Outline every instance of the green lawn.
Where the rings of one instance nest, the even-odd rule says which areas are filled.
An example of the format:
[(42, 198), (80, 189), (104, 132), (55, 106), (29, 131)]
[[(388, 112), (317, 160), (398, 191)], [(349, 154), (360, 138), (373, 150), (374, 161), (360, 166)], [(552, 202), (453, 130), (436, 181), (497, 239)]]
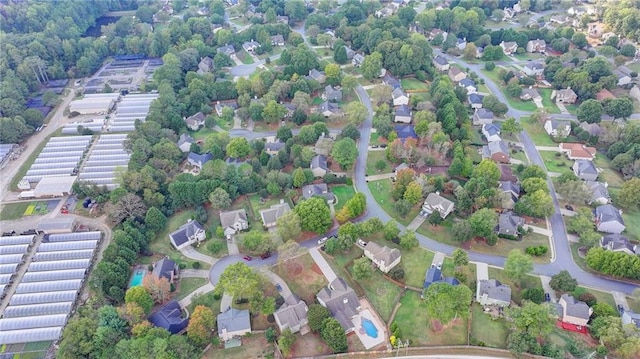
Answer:
[(444, 222), (437, 226), (433, 226), (426, 221), (417, 229), (417, 232), (421, 234), (437, 241), (443, 243), (457, 247), (460, 246), (460, 242), (454, 239), (451, 233), (451, 229), (454, 222), (453, 218), (454, 216), (450, 214)]
[(245, 52), (242, 52), (237, 54), (242, 54), (242, 56), (238, 56), (238, 57), (243, 63), (244, 64), (253, 64), (254, 62), (253, 57), (249, 54)]
[(488, 273), (490, 279), (496, 279), (502, 283), (511, 287), (511, 299), (519, 305), (521, 304), (522, 296), (522, 290), (528, 288), (538, 288), (543, 289), (539, 276), (528, 275), (523, 279), (521, 287), (516, 286), (511, 279), (509, 279), (503, 270), (497, 268), (489, 267)]
[(209, 280), (206, 278), (182, 278), (179, 282), (178, 288), (176, 294), (175, 300), (180, 300), (184, 298), (198, 288), (208, 283)]
[(640, 301), (639, 299), (635, 299), (631, 297), (627, 296), (627, 300), (631, 310), (637, 313), (640, 312)]
[(630, 65), (627, 65), (627, 67), (633, 71), (638, 72), (640, 72), (640, 62), (637, 62)]
[[(169, 218), (165, 227), (149, 244), (149, 249), (154, 252), (166, 255), (171, 259), (177, 263), (182, 263), (186, 264), (187, 268), (191, 268), (192, 264), (194, 261), (184, 256), (172, 246), (169, 240), (169, 234), (185, 223), (195, 214), (195, 210), (185, 210), (175, 214)], [(202, 269), (208, 269), (210, 265), (202, 262)]]
[[(533, 101), (523, 101), (518, 98), (514, 98), (505, 93), (505, 96), (510, 106), (518, 110), (532, 112), (536, 110), (537, 108)], [(504, 89), (503, 92), (504, 94)]]
[(344, 185), (337, 186), (331, 187), (330, 191), (334, 193), (338, 200), (336, 206), (335, 204), (335, 209), (338, 210), (342, 208), (347, 201), (355, 195), (355, 191), (352, 186)]
[(593, 294), (596, 299), (598, 303), (606, 303), (610, 305), (614, 308), (617, 308), (615, 300), (612, 294), (610, 293), (588, 288), (580, 287), (579, 285), (573, 293), (575, 297), (579, 297), (583, 293), (587, 292)]
[(475, 303), (472, 306), (471, 336), (477, 340), (483, 342), (487, 347), (500, 348), (506, 348), (506, 339), (509, 332), (508, 323), (503, 319), (494, 319), (488, 314), (484, 313), (482, 307)]
[(357, 281), (364, 291), (367, 297), (381, 316), (385, 323), (389, 321), (392, 312), (399, 298), (401, 292), (401, 288), (384, 278), (380, 272), (376, 272), (372, 277)]
[(427, 314), (424, 303), (420, 298), (420, 294), (408, 290), (400, 300), (401, 305), (396, 314), (394, 321), (398, 323), (401, 329), (403, 339), (409, 339), (414, 346), (459, 345), (466, 345), (468, 341), (467, 326), (467, 319), (462, 320), (458, 319), (455, 325), (451, 324), (436, 332), (431, 328), (430, 318)]
[(622, 214), (626, 227), (626, 233), (632, 240), (635, 239), (636, 241), (640, 240), (640, 211), (636, 209), (625, 209)]
[(527, 131), (535, 145), (540, 146), (558, 146), (552, 139), (545, 131), (542, 125), (537, 123), (531, 123), (529, 118), (522, 118), (520, 122), (525, 130)]
[(578, 109), (579, 105), (572, 104), (569, 104), (565, 105), (565, 107), (572, 115), (576, 115), (577, 111), (577, 107)]
[(609, 188), (620, 188), (625, 182), (620, 173), (611, 168), (611, 161), (602, 153), (598, 153), (594, 160), (594, 164), (599, 168), (603, 169), (599, 176), (601, 181), (607, 182), (609, 184)]
[(542, 58), (542, 55), (538, 53), (525, 53), (527, 52), (519, 54), (517, 53), (512, 56), (521, 61), (533, 60), (537, 60)]
[(189, 130), (189, 134), (193, 137), (194, 140), (198, 141), (202, 140), (203, 142), (209, 134), (217, 132), (212, 129), (206, 128), (202, 128), (201, 130), (194, 132)]
[[(507, 257), (509, 252), (514, 249), (518, 249), (524, 252), (528, 246), (545, 246), (549, 247), (549, 237), (536, 233), (531, 233), (525, 235), (521, 241), (511, 240), (500, 238), (495, 246), (489, 246), (484, 243), (480, 243), (472, 241), (471, 247), (470, 249), (477, 252), (502, 256)], [(549, 263), (551, 253), (549, 251), (543, 256), (537, 257), (533, 257), (534, 262), (539, 263)]]
[(578, 249), (583, 246), (578, 243), (570, 243), (571, 250), (574, 262), (582, 269), (589, 272), (592, 272), (588, 267), (586, 264), (585, 258), (583, 258), (579, 255), (578, 250)]
[(420, 247), (410, 250), (402, 250), (402, 256), (401, 265), (405, 272), (405, 283), (410, 286), (421, 288), (423, 287), (426, 271), (433, 261), (434, 252), (433, 252)]
[(483, 69), (480, 71), (484, 74), (493, 82), (498, 86), (502, 86), (503, 82), (501, 78), (498, 75), (498, 73), (500, 66), (496, 66), (495, 70), (489, 71)]
[(415, 205), (405, 217), (400, 216), (395, 209), (394, 204), (395, 202), (392, 197), (391, 194), (393, 187), (392, 181), (389, 179), (374, 181), (367, 183), (375, 199), (383, 208), (387, 213), (400, 223), (406, 226), (416, 217), (421, 207), (420, 205)]
[(429, 87), (427, 84), (414, 78), (404, 78), (406, 79), (401, 79), (401, 84), (402, 88), (406, 91), (413, 91), (420, 92), (424, 91), (424, 92), (428, 91)]
[(14, 220), (18, 219), (22, 217), (29, 206), (33, 202), (20, 202), (16, 203), (11, 203), (5, 204), (1, 212), (0, 213), (0, 217), (4, 220)]
[[(367, 176), (379, 174), (384, 173), (389, 173), (394, 171), (395, 165), (387, 159), (386, 155), (386, 151), (369, 151), (367, 154), (367, 161), (366, 174)], [(379, 172), (376, 168), (376, 163), (381, 160), (385, 161), (386, 167), (383, 171)]]
[(192, 298), (192, 302), (187, 308), (188, 312), (193, 314), (193, 311), (197, 305), (204, 305), (209, 308), (212, 309), (215, 314), (220, 313), (220, 299), (215, 299), (213, 291), (205, 294), (198, 295)]
[(528, 164), (528, 160), (524, 151), (520, 151), (520, 150), (514, 153), (512, 150), (511, 154), (511, 158), (519, 160), (526, 164), (527, 162)]
[(550, 97), (551, 97), (552, 89), (537, 89), (540, 94), (542, 98), (542, 103), (544, 107), (547, 112), (552, 114), (556, 114), (561, 113), (559, 109), (556, 105), (554, 101), (552, 101)]
[[(317, 270), (313, 268), (318, 268), (310, 254), (307, 253), (299, 257), (286, 263), (278, 263), (272, 267), (273, 272), (279, 275), (287, 284), (292, 292), (308, 303), (313, 303), (315, 300), (315, 296), (320, 290), (320, 289), (328, 284), (327, 279)], [(300, 275), (291, 275), (292, 272), (296, 272), (300, 270)]]
[[(573, 161), (569, 160), (563, 155), (558, 152), (548, 151), (538, 151), (543, 160), (546, 167), (549, 172), (564, 173), (571, 173), (572, 171), (571, 166), (573, 165)], [(557, 156), (558, 153), (561, 156)]]

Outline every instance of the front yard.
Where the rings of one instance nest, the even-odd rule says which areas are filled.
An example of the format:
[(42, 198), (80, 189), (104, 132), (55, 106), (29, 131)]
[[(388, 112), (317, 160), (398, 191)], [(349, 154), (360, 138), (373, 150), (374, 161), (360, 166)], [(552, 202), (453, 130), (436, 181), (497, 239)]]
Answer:
[(181, 278), (177, 287), (176, 295), (174, 299), (176, 300), (180, 300), (184, 298), (191, 293), (196, 289), (208, 283), (210, 281), (206, 278)]
[(574, 162), (568, 159), (563, 155), (559, 152), (549, 151), (539, 151), (539, 153), (548, 171), (548, 172), (565, 173), (572, 173), (571, 165), (572, 166)]
[(556, 147), (557, 145), (548, 134), (547, 134), (542, 125), (536, 122), (531, 122), (531, 118), (522, 118), (520, 122), (525, 130), (527, 131), (536, 146), (552, 146)]
[(410, 92), (424, 92), (428, 91), (429, 87), (427, 84), (421, 81), (414, 78), (403, 78), (405, 79), (401, 79), (401, 85), (404, 90)]
[[(471, 241), (470, 249), (473, 251), (483, 253), (497, 255), (507, 257), (509, 252), (514, 249), (518, 249), (524, 252), (528, 246), (549, 246), (549, 239), (548, 237), (538, 233), (531, 233), (524, 235), (522, 240), (519, 241), (500, 238), (495, 246), (489, 246), (484, 242)], [(543, 256), (537, 257), (533, 257), (534, 262), (539, 263), (549, 263), (550, 257), (550, 250)]]
[(416, 217), (421, 207), (420, 205), (414, 206), (405, 217), (401, 217), (396, 210), (394, 205), (396, 201), (392, 198), (393, 182), (389, 179), (368, 182), (368, 185), (375, 199), (389, 215), (401, 224), (406, 226)]
[(280, 262), (272, 267), (273, 272), (283, 278), (293, 293), (297, 295), (308, 303), (314, 303), (316, 294), (324, 287), (329, 284), (312, 257), (307, 253), (285, 263)]
[[(392, 162), (387, 159), (386, 155), (386, 151), (369, 151), (367, 154), (367, 158), (366, 175), (369, 176), (384, 173), (389, 173), (393, 171), (395, 166)], [(380, 161), (383, 161), (385, 164), (385, 168), (381, 171), (376, 170), (376, 164)]]
[(508, 278), (505, 272), (501, 269), (490, 267), (488, 273), (490, 279), (496, 279), (502, 283), (511, 287), (511, 300), (520, 306), (522, 299), (522, 290), (529, 288), (538, 288), (543, 289), (539, 276), (528, 275), (523, 279), (520, 287), (518, 287), (514, 284), (512, 280)]
[(355, 194), (355, 190), (352, 186), (344, 185), (340, 185), (338, 186), (330, 187), (330, 191), (336, 196), (337, 200), (337, 204), (335, 205), (335, 209), (338, 210), (342, 208), (348, 200), (352, 198)]

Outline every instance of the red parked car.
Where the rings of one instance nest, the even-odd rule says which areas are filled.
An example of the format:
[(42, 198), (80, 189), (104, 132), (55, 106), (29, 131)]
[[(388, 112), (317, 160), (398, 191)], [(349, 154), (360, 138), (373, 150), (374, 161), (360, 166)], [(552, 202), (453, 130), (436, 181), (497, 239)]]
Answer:
[(247, 261), (251, 261), (252, 259), (252, 257), (247, 255), (243, 256), (243, 259)]

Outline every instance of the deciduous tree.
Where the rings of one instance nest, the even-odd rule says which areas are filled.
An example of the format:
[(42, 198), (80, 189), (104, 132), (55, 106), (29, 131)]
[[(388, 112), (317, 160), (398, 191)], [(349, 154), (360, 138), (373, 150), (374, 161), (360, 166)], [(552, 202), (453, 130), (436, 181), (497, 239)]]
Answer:
[(294, 211), (290, 211), (278, 218), (277, 223), (277, 232), (284, 242), (296, 239), (300, 235), (301, 231), (300, 216)]
[(311, 330), (315, 332), (318, 332), (322, 330), (324, 322), (324, 320), (331, 317), (329, 310), (325, 307), (321, 305), (317, 304), (311, 304), (308, 308), (307, 315), (308, 323)]
[(337, 320), (333, 318), (326, 318), (323, 323), (323, 326), (321, 332), (321, 337), (334, 353), (340, 353), (344, 352), (348, 349), (348, 345), (346, 335), (343, 328)]
[(147, 211), (145, 218), (145, 223), (148, 229), (156, 233), (164, 228), (167, 218), (158, 208), (154, 207), (150, 207)]
[(233, 158), (244, 158), (249, 155), (251, 151), (251, 147), (249, 143), (246, 138), (242, 137), (233, 137), (229, 142), (226, 147), (226, 151), (227, 155)]
[(579, 121), (584, 121), (588, 123), (599, 123), (604, 112), (604, 109), (600, 101), (589, 99), (580, 104), (577, 110), (577, 117)]
[(418, 240), (414, 231), (408, 230), (407, 229), (400, 237), (400, 246), (405, 249), (409, 249), (417, 247), (419, 244)]
[(295, 343), (296, 337), (291, 331), (289, 328), (286, 328), (281, 334), (278, 340), (278, 346), (282, 351), (284, 356), (287, 357), (290, 355), (291, 351), (292, 348)]
[(243, 298), (252, 297), (255, 293), (259, 291), (260, 283), (260, 276), (245, 264), (240, 262), (231, 265), (226, 268), (221, 275), (216, 288), (216, 292), (221, 294), (226, 293), (236, 298)]
[(371, 277), (374, 271), (373, 270), (371, 261), (365, 257), (360, 257), (362, 258), (355, 259), (352, 266), (351, 271), (352, 275), (354, 279), (359, 280), (365, 279)]
[(156, 303), (161, 304), (167, 300), (170, 293), (170, 284), (167, 279), (163, 277), (159, 278), (154, 277), (153, 275), (149, 273), (143, 277), (142, 285), (151, 295)]
[(129, 304), (134, 303), (141, 307), (144, 311), (144, 313), (149, 314), (154, 305), (154, 301), (151, 295), (144, 287), (140, 286), (135, 286), (129, 289), (128, 289), (125, 295), (125, 303)]
[(214, 313), (211, 309), (203, 305), (197, 305), (190, 316), (189, 323), (187, 327), (187, 337), (195, 344), (203, 348), (211, 339), (213, 330), (215, 323)]
[(453, 252), (452, 255), (454, 263), (455, 266), (458, 267), (465, 266), (469, 264), (469, 260), (468, 255), (466, 251), (460, 248), (456, 248)]
[(273, 247), (273, 243), (271, 238), (256, 230), (252, 230), (243, 237), (242, 243), (243, 247), (249, 251), (255, 254), (259, 254), (264, 253), (268, 251)]
[(224, 209), (228, 208), (231, 204), (231, 199), (227, 191), (221, 187), (217, 187), (213, 192), (211, 192), (208, 199), (212, 207), (216, 209)]
[(453, 286), (447, 283), (433, 283), (424, 291), (424, 302), (426, 305), (427, 314), (431, 318), (439, 320), (444, 326), (452, 320), (456, 318), (467, 318), (469, 314), (469, 308), (472, 298), (472, 292), (466, 285), (462, 285)]
[(640, 178), (634, 177), (624, 182), (618, 196), (618, 202), (622, 207), (629, 208), (636, 208), (640, 207)]
[(520, 286), (523, 278), (530, 272), (533, 270), (533, 262), (530, 256), (521, 252), (520, 250), (515, 249), (510, 251), (508, 256), (506, 260), (504, 269), (505, 273), (516, 285)]
[(353, 101), (346, 105), (345, 111), (347, 115), (348, 121), (356, 126), (360, 126), (365, 120), (369, 113), (367, 108), (360, 102), (356, 101)]
[(369, 55), (365, 56), (365, 58), (360, 68), (361, 73), (366, 79), (370, 81), (378, 77), (382, 69), (382, 53), (374, 51)]
[(551, 288), (557, 291), (566, 292), (573, 292), (577, 286), (578, 283), (576, 279), (571, 276), (567, 270), (562, 270), (557, 274), (552, 277), (550, 283)]
[(296, 206), (294, 210), (299, 215), (302, 229), (306, 231), (310, 231), (319, 234), (324, 233), (329, 230), (332, 222), (330, 211), (324, 198), (315, 197), (299, 202)]
[(353, 164), (358, 155), (358, 152), (355, 141), (352, 139), (347, 137), (340, 140), (335, 143), (331, 153), (332, 158), (340, 165), (342, 169), (349, 169)]
[(509, 309), (508, 314), (514, 326), (517, 331), (526, 333), (531, 336), (536, 337), (545, 337), (555, 328), (555, 320), (552, 315), (552, 309), (547, 303), (537, 304), (531, 301), (525, 301), (521, 307), (513, 307)]
[(494, 234), (494, 230), (498, 222), (498, 217), (496, 213), (491, 209), (486, 208), (482, 208), (474, 213), (468, 220), (470, 226), (473, 234), (478, 237), (487, 238)]

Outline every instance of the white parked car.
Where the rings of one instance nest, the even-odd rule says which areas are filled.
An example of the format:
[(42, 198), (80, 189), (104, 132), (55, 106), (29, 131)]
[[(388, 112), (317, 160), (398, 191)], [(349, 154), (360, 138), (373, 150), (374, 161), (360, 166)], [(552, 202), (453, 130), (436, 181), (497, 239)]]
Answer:
[(328, 239), (327, 237), (322, 237), (324, 238), (319, 239), (317, 243), (320, 245), (324, 244)]

